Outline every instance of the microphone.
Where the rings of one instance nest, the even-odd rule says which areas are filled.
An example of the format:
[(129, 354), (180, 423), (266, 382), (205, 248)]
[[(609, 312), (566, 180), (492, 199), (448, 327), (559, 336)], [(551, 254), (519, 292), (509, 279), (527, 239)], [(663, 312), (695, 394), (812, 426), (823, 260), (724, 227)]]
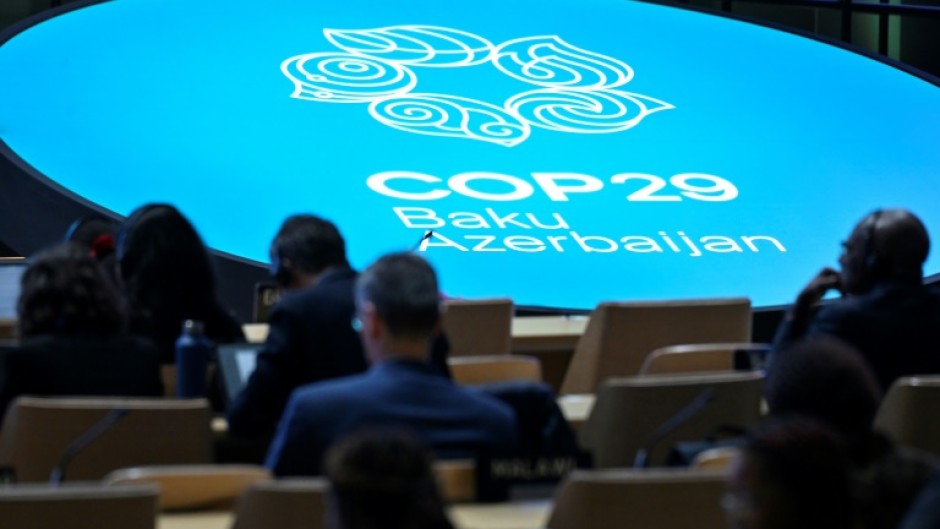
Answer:
[(677, 429), (699, 413), (715, 400), (715, 392), (713, 387), (707, 387), (685, 407), (659, 426), (647, 439), (643, 446), (637, 453), (634, 462), (634, 468), (646, 468), (648, 465), (648, 457), (650, 452), (668, 435)]
[(116, 408), (109, 411), (107, 415), (85, 432), (65, 449), (56, 467), (54, 467), (50, 476), (50, 484), (57, 485), (64, 481), (65, 477), (66, 471), (73, 458), (86, 448), (91, 443), (118, 423), (128, 414), (128, 409), (124, 408)]
[(427, 230), (415, 245), (410, 251), (413, 253), (419, 251), (423, 243), (427, 240), (431, 238), (434, 234), (433, 230)]

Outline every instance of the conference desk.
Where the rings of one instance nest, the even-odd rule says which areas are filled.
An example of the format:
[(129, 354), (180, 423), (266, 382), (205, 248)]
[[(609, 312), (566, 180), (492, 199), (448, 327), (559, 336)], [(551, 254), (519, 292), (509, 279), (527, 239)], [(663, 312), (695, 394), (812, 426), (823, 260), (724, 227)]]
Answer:
[[(455, 504), (448, 508), (451, 519), (457, 529), (539, 529), (546, 526), (553, 505), (549, 499), (489, 504)], [(209, 512), (179, 513), (163, 513), (158, 518), (157, 529), (230, 529), (234, 520), (234, 513), (229, 511), (211, 511)]]
[[(578, 341), (583, 333), (589, 320), (588, 316), (526, 316), (513, 318), (511, 329), (511, 349), (513, 354), (534, 356), (540, 360), (543, 378), (558, 393)], [(244, 324), (243, 329), (248, 341), (252, 343), (260, 343), (265, 340), (268, 332), (268, 325), (262, 324)]]

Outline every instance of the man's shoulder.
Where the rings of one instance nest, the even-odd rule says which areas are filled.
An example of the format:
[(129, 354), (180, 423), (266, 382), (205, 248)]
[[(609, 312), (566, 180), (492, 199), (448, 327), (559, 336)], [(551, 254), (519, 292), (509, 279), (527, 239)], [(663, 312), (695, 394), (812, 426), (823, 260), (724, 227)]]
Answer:
[(292, 398), (297, 405), (314, 406), (325, 404), (331, 407), (337, 407), (341, 404), (348, 404), (353, 401), (364, 401), (369, 400), (369, 394), (367, 390), (370, 386), (367, 373), (362, 373), (338, 378), (314, 382), (300, 387), (296, 389)]
[(343, 269), (332, 273), (322, 281), (312, 286), (286, 295), (274, 306), (273, 311), (291, 314), (297, 314), (311, 311), (328, 310), (336, 303), (353, 304), (353, 288), (357, 274), (352, 269)]

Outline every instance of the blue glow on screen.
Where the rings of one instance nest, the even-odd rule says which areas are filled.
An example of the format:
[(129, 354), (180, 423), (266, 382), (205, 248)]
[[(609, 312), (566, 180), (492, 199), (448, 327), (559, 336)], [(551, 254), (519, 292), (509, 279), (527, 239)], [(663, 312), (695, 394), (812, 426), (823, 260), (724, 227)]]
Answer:
[[(840, 244), (860, 217), (878, 207), (904, 206), (918, 213), (935, 235), (940, 234), (940, 148), (940, 88), (888, 65), (808, 38), (719, 17), (623, 0), (331, 1), (286, 0), (263, 5), (245, 0), (117, 0), (66, 13), (20, 33), (0, 48), (0, 140), (49, 179), (94, 203), (125, 215), (144, 202), (171, 201), (190, 217), (213, 248), (264, 262), (270, 240), (284, 216), (311, 211), (334, 220), (346, 236), (353, 264), (361, 268), (386, 251), (411, 248), (432, 223), (411, 209), (408, 223), (393, 208), (423, 208), (438, 218), (458, 221), (434, 230), (467, 252), (435, 236), (423, 254), (438, 267), (446, 293), (462, 297), (511, 296), (520, 304), (589, 308), (602, 300), (748, 295), (756, 306), (786, 303), (823, 266), (836, 264)], [(394, 171), (434, 177), (442, 182), (390, 179), (386, 187), (401, 194), (446, 191), (452, 176), (473, 172), (488, 174), (464, 180), (472, 193), (508, 194), (523, 180), (533, 193), (512, 201), (483, 200), (455, 192), (436, 200), (412, 200), (381, 193), (366, 184), (371, 176)], [(388, 70), (374, 83), (344, 85), (318, 78), (313, 66), (335, 58), (339, 73), (368, 75), (376, 60)], [(561, 185), (604, 185), (599, 190), (551, 198), (533, 173)], [(617, 250), (587, 252), (572, 233), (614, 240)], [(440, 127), (415, 127), (429, 107), (449, 108)], [(682, 185), (719, 187), (705, 197), (730, 196), (726, 182), (736, 191), (731, 200), (700, 200)], [(663, 184), (652, 196), (676, 199), (629, 201), (627, 195)], [(566, 60), (532, 63), (548, 50)], [(593, 249), (607, 248), (603, 239), (586, 239)], [(691, 173), (714, 175), (703, 179), (672, 177)], [(940, 271), (935, 253), (925, 271)]]

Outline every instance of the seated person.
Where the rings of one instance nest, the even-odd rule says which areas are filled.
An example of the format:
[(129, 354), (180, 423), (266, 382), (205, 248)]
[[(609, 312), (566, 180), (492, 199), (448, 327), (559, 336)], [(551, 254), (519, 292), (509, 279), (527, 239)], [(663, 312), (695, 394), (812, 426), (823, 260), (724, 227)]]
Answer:
[(363, 374), (307, 385), (295, 391), (290, 398), (267, 456), (266, 465), (277, 475), (316, 475), (320, 473), (323, 454), (334, 441), (353, 431), (367, 427), (403, 427), (413, 432), (419, 440), (430, 446), (438, 457), (470, 457), (481, 451), (496, 453), (511, 450), (516, 441), (514, 412), (501, 402), (476, 391), (460, 387), (436, 373), (426, 361), (429, 353), (429, 338), (435, 334), (440, 323), (438, 283), (434, 271), (428, 263), (416, 255), (401, 252), (381, 258), (359, 277), (356, 287), (356, 302), (360, 333), (371, 367)]
[[(844, 245), (840, 260), (840, 272), (826, 267), (803, 289), (775, 338), (774, 356), (790, 344), (806, 337), (831, 336), (845, 341), (856, 347), (871, 366), (884, 392), (897, 377), (918, 374), (940, 373), (940, 292), (923, 285), (923, 266), (929, 251), (929, 237), (923, 223), (911, 212), (899, 209), (875, 211), (859, 222)], [(842, 298), (815, 310), (817, 302), (832, 288), (842, 293)]]
[(71, 246), (60, 246), (35, 257), (21, 278), (21, 292), (17, 305), (20, 345), (2, 351), (0, 355), (0, 414), (4, 413), (11, 401), (19, 395), (59, 396), (80, 395), (111, 396), (163, 396), (159, 354), (151, 342), (125, 333), (127, 318), (119, 295), (96, 261), (84, 250)]
[(326, 456), (325, 471), (330, 483), (327, 517), (332, 529), (452, 529), (453, 526), (447, 517), (433, 470), (431, 456), (427, 449), (409, 436), (394, 432), (371, 432), (352, 435), (341, 440), (330, 449)]
[(148, 204), (135, 210), (126, 221), (118, 235), (116, 251), (121, 279), (131, 315), (130, 332), (147, 337), (154, 342), (161, 354), (162, 361), (167, 364), (175, 364), (175, 345), (186, 320), (201, 321), (204, 325), (206, 336), (215, 343), (243, 342), (244, 338), (240, 323), (218, 300), (215, 276), (209, 252), (195, 228), (175, 207), (165, 204)]
[(858, 529), (865, 526), (857, 523), (850, 466), (842, 440), (837, 434), (818, 423), (805, 419), (772, 420), (758, 428), (749, 438), (744, 446), (742, 455), (734, 464), (722, 505), (728, 514), (729, 526), (736, 529)]
[(770, 417), (803, 416), (818, 421), (841, 435), (846, 443), (845, 451), (853, 466), (859, 500), (860, 513), (869, 529), (895, 528), (916, 497), (938, 469), (937, 462), (932, 456), (906, 447), (894, 446), (888, 438), (872, 430), (881, 396), (875, 376), (861, 354), (851, 346), (833, 338), (818, 338), (804, 341), (784, 351), (770, 364), (766, 380), (765, 393)]
[[(336, 226), (329, 221), (312, 215), (295, 215), (285, 220), (270, 246), (271, 273), (282, 293), (281, 299), (273, 308), (269, 322), (269, 332), (263, 348), (257, 357), (256, 366), (245, 387), (228, 408), (229, 433), (242, 439), (262, 440), (266, 448), (292, 391), (305, 384), (364, 372), (368, 366), (358, 334), (350, 325), (355, 313), (353, 290), (358, 273), (347, 262), (345, 241)], [(432, 360), (439, 370), (446, 370), (446, 346), (440, 338), (433, 349)]]

